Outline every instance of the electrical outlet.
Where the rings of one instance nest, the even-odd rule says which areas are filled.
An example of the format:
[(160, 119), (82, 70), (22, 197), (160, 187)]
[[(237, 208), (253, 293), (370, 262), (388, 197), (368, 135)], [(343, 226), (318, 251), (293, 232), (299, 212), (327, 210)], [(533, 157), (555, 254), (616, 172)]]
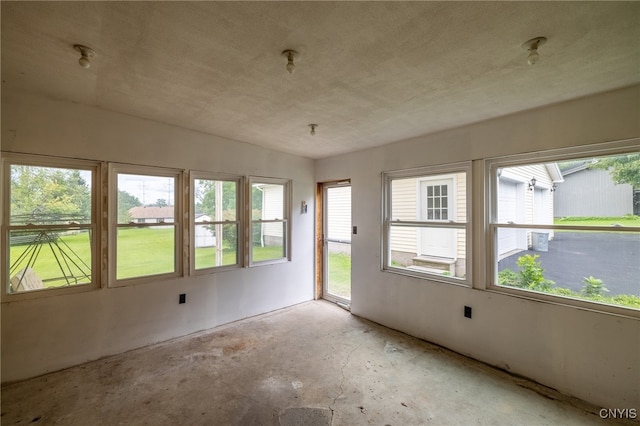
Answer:
[(180, 294), (179, 297), (179, 304), (183, 304), (186, 303), (186, 294)]
[(468, 306), (464, 306), (464, 317), (468, 318), (472, 318), (472, 308)]
[(353, 226), (352, 229), (352, 231), (353, 235), (357, 235), (357, 226)]

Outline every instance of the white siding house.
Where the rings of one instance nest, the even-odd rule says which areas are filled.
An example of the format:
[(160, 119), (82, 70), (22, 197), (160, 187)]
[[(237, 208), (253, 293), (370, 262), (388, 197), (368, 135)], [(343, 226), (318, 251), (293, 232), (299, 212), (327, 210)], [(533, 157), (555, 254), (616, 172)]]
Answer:
[[(129, 209), (129, 213), (131, 217), (132, 222), (137, 223), (174, 223), (174, 206), (168, 206), (161, 207), (153, 206), (139, 206)], [(216, 245), (216, 238), (212, 231), (202, 226), (195, 226), (195, 247), (212, 247)], [(195, 222), (207, 222), (213, 220), (209, 216), (202, 214), (196, 214)]]
[[(562, 176), (556, 163), (519, 166), (504, 168), (499, 172), (498, 195), (498, 223), (533, 224), (540, 225), (553, 224), (554, 212), (554, 198), (552, 194), (558, 183), (562, 182)], [(500, 258), (518, 251), (527, 249), (534, 244), (532, 232), (525, 229), (507, 229), (501, 228), (498, 233), (497, 240), (497, 253)], [(546, 234), (548, 239), (553, 238), (553, 231), (540, 232)]]
[[(284, 219), (284, 192), (283, 185), (277, 184), (265, 184), (260, 187), (263, 193), (262, 202), (262, 220)], [(283, 241), (285, 223), (262, 223), (262, 243), (268, 245), (281, 245)]]

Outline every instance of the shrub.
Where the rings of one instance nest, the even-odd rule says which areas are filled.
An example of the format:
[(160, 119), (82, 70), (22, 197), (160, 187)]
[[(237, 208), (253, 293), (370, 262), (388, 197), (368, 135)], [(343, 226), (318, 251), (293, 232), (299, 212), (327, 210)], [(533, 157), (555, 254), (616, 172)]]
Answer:
[(544, 270), (537, 259), (540, 255), (527, 255), (529, 254), (517, 258), (517, 265), (521, 268), (520, 277), (521, 287), (537, 291), (549, 291), (555, 284), (555, 282), (551, 280), (545, 279), (543, 274)]
[(601, 279), (594, 278), (593, 276), (589, 276), (588, 278), (584, 277), (582, 281), (585, 284), (582, 291), (584, 295), (591, 298), (593, 297), (602, 296), (604, 292), (610, 292), (604, 285)]
[(522, 287), (517, 273), (509, 269), (505, 269), (498, 272), (498, 284), (503, 286)]

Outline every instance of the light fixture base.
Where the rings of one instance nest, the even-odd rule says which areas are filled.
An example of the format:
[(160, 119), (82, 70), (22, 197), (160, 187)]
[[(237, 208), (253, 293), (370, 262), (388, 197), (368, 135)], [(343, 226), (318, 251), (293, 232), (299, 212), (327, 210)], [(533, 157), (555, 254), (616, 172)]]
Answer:
[(547, 41), (547, 37), (536, 37), (524, 42), (521, 46), (522, 48), (526, 50), (536, 49)]
[(72, 47), (75, 47), (73, 48), (82, 54), (80, 55), (90, 58), (96, 56), (96, 52), (91, 48), (83, 45), (76, 44)]
[(285, 56), (287, 59), (287, 63), (286, 68), (287, 70), (290, 74), (294, 72), (295, 68), (294, 60), (299, 54), (297, 51), (289, 49), (282, 51), (282, 56)]

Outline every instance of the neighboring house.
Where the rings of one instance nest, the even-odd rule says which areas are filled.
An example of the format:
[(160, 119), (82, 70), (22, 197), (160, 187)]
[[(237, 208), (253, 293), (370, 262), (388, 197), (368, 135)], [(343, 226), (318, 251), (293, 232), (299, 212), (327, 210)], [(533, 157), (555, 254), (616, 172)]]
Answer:
[[(562, 181), (562, 176), (557, 165), (553, 163), (537, 165), (510, 167), (501, 170), (498, 184), (499, 221), (526, 224), (552, 224), (554, 207), (552, 193), (553, 185)], [(466, 207), (466, 178), (464, 172), (449, 175), (411, 179), (394, 180), (392, 207), (394, 219), (411, 220), (454, 220), (464, 222), (467, 216)], [(456, 276), (464, 276), (466, 267), (466, 244), (465, 233), (454, 229), (434, 228), (402, 228), (394, 231), (390, 238), (390, 246), (393, 260), (405, 266), (427, 266), (447, 270)], [(536, 243), (532, 232), (524, 229), (500, 229), (497, 240), (499, 257), (527, 249)], [(441, 206), (438, 213), (447, 217), (428, 217), (430, 209), (428, 202), (430, 198), (433, 205)], [(540, 232), (546, 239), (554, 237), (551, 232)], [(532, 177), (536, 181), (534, 186), (530, 187)]]
[[(498, 221), (502, 223), (535, 224), (553, 224), (555, 206), (553, 193), (561, 182), (563, 178), (557, 163), (542, 164), (503, 168), (499, 174), (498, 195)], [(547, 240), (553, 238), (553, 232), (531, 231), (524, 229), (507, 229), (501, 228), (498, 233), (497, 242), (497, 256), (501, 258), (518, 251), (528, 249), (537, 244), (534, 234), (543, 234)], [(535, 179), (535, 185), (530, 186), (532, 179)]]
[(133, 223), (173, 223), (174, 219), (174, 207), (172, 206), (159, 207), (155, 206), (141, 206), (128, 209)]
[[(221, 225), (211, 225), (205, 226), (201, 225), (194, 227), (195, 231), (194, 240), (196, 248), (203, 247), (212, 247), (216, 246), (216, 238), (214, 234), (211, 229), (215, 226), (223, 226)], [(213, 220), (209, 215), (195, 213), (195, 223), (209, 222)], [(222, 232), (220, 228), (219, 232)]]
[[(261, 219), (265, 220), (278, 219), (283, 219), (284, 203), (284, 195), (282, 185), (262, 184), (259, 189), (263, 192), (262, 203), (262, 215)], [(261, 246), (279, 246), (283, 244), (283, 240), (284, 230), (283, 232), (284, 223), (278, 222), (274, 223), (263, 223), (261, 227)]]
[(587, 216), (595, 216), (608, 217), (623, 216), (629, 214), (634, 214), (634, 188), (629, 184), (616, 184), (611, 177), (609, 172), (603, 169), (589, 168), (590, 162), (585, 162), (563, 171), (564, 182), (558, 185), (554, 195), (554, 217)]
[[(174, 206), (168, 206), (160, 207), (154, 206), (141, 206), (131, 208), (129, 211), (133, 223), (174, 223)], [(212, 247), (216, 245), (216, 238), (211, 230), (204, 226), (196, 226), (194, 239), (196, 248), (203, 247)], [(213, 220), (209, 216), (196, 213), (195, 218), (195, 222), (207, 222)]]
[[(427, 220), (459, 220), (464, 222), (466, 217), (466, 177), (464, 173), (454, 173), (454, 174), (420, 178), (395, 180), (393, 184), (393, 198), (392, 203), (393, 219), (422, 221)], [(466, 265), (465, 248), (466, 244), (465, 233), (454, 229), (432, 228), (398, 228), (390, 237), (391, 256), (394, 261), (405, 266), (413, 265), (420, 266), (425, 265), (444, 268), (457, 276), (463, 276)], [(435, 217), (438, 215), (446, 215), (446, 217)]]

